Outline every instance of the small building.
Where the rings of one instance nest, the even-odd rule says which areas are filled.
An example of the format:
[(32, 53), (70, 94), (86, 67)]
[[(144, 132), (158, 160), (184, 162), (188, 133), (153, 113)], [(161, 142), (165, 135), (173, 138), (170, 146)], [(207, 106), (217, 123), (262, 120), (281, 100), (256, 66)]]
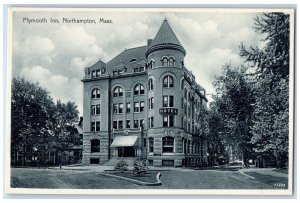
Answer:
[(195, 80), (195, 76), (184, 66), (184, 59), (186, 51), (170, 26), (165, 19), (154, 39), (148, 39), (146, 45), (125, 50), (106, 63), (100, 60), (92, 66), (85, 69), (85, 75), (82, 81), (84, 85), (83, 99), (83, 164), (104, 164), (110, 160), (127, 157), (127, 158), (147, 160), (147, 165), (160, 166), (168, 166), (207, 165), (207, 138), (200, 134), (200, 112), (201, 106), (206, 107), (207, 100), (204, 89)]

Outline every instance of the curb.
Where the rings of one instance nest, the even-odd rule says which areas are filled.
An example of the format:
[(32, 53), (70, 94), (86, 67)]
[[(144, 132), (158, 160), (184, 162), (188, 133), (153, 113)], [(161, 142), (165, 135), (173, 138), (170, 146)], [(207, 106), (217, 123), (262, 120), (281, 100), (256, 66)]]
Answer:
[(109, 174), (101, 174), (99, 175), (103, 175), (105, 176), (117, 178), (130, 181), (135, 183), (139, 185), (152, 186), (157, 186), (162, 184), (161, 180), (160, 179), (161, 174), (159, 171), (156, 176), (156, 180), (157, 180), (156, 182), (152, 183), (145, 182), (133, 179), (120, 176)]
[(238, 170), (242, 175), (246, 176), (251, 179), (257, 179), (254, 177), (246, 174), (240, 170)]

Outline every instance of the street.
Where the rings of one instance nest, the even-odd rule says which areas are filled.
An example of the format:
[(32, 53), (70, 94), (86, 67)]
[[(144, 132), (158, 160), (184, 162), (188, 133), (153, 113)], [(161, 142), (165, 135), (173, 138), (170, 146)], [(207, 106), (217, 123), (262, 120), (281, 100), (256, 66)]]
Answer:
[[(269, 183), (261, 180), (263, 178), (255, 179), (250, 178), (236, 170), (198, 170), (182, 169), (180, 168), (161, 171), (161, 176), (162, 186), (141, 186), (129, 181), (117, 179), (117, 178), (106, 177), (102, 175), (103, 171), (99, 170), (83, 168), (58, 170), (48, 169), (13, 168), (11, 170), (11, 183), (13, 188), (55, 188), (78, 189), (276, 189), (273, 182)], [(280, 181), (284, 179), (287, 183), (287, 178), (281, 177)]]

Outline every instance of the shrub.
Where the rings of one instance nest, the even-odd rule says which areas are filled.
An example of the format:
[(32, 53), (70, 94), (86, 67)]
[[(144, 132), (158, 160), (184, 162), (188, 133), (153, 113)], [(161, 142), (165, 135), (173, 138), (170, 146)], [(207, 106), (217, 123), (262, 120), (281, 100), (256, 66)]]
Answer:
[(146, 163), (142, 161), (135, 161), (133, 170), (132, 174), (135, 175), (142, 175), (146, 174), (146, 173), (148, 169), (146, 166)]
[(118, 170), (122, 172), (123, 174), (123, 172), (128, 170), (127, 166), (128, 166), (126, 162), (122, 160), (123, 161), (118, 162), (115, 167), (115, 170)]

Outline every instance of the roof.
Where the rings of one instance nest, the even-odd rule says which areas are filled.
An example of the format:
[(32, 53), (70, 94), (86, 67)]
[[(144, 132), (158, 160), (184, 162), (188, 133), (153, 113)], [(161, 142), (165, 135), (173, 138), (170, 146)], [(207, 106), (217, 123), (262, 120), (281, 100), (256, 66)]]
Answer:
[[(116, 68), (121, 68), (121, 63), (127, 70), (127, 72), (134, 72), (131, 70), (134, 66), (138, 65), (145, 65), (147, 60), (145, 56), (145, 53), (147, 49), (147, 46), (142, 46), (140, 47), (139, 47), (127, 49), (122, 52), (115, 57), (107, 63), (108, 70), (111, 71)], [(142, 64), (139, 62), (144, 61), (144, 63)]]
[(158, 49), (168, 48), (171, 49), (175, 49), (180, 51), (185, 55), (186, 52), (182, 45), (175, 34), (171, 27), (166, 19), (163, 22), (163, 23), (160, 28), (155, 37), (149, 46), (147, 52), (146, 51), (146, 56), (147, 56), (152, 52)]
[(116, 136), (113, 141), (111, 145), (111, 147), (122, 147), (135, 146), (137, 144), (138, 136)]

